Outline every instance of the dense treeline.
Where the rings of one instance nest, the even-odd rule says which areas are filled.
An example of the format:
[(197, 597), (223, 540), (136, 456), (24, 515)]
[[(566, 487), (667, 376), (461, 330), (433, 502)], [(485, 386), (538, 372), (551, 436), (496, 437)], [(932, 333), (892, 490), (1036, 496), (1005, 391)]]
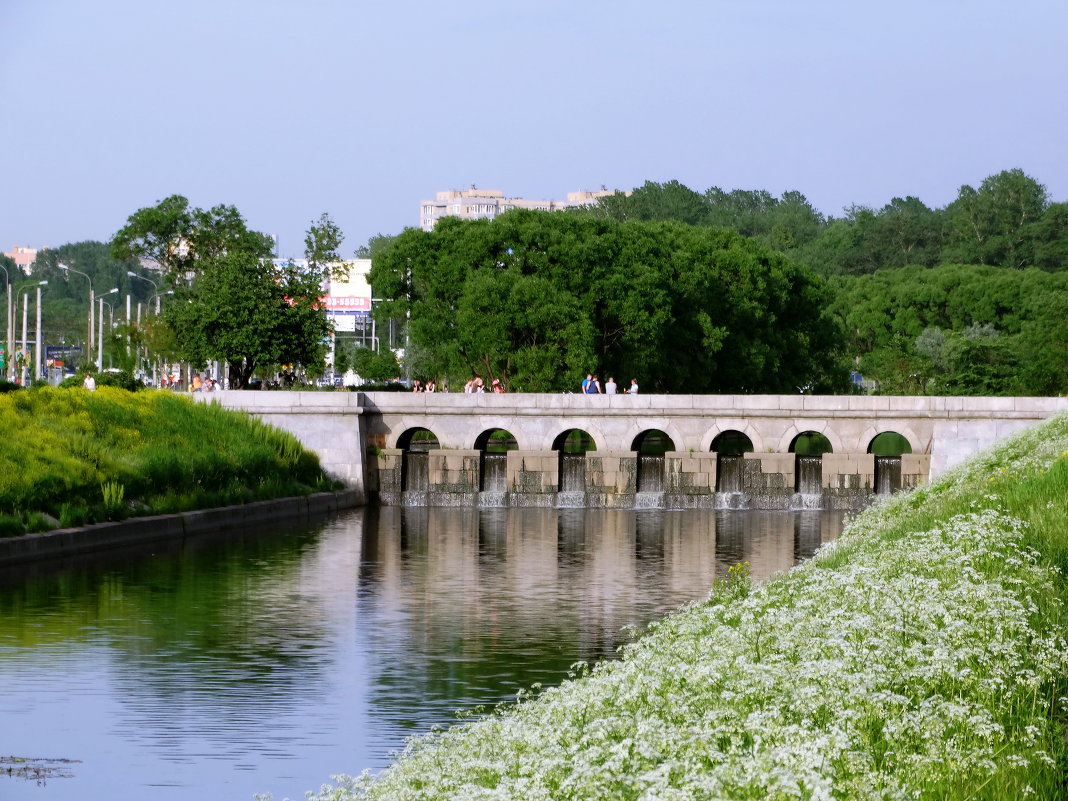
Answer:
[(377, 313), (409, 321), (410, 340), (405, 361), (412, 375), (460, 380), (476, 373), (488, 381), (497, 377), (515, 391), (575, 391), (586, 372), (615, 376), (621, 385), (636, 377), (647, 392), (760, 392), (835, 391), (847, 387), (847, 374), (837, 350), (843, 340), (838, 324), (827, 312), (832, 299), (826, 282), (807, 269), (731, 230), (673, 222), (645, 222), (516, 210), (489, 222), (444, 218), (431, 233), (409, 228), (375, 259), (370, 278), (377, 294), (390, 299)]
[(701, 194), (675, 182), (643, 185), (628, 196), (618, 193), (573, 214), (619, 220), (680, 220), (697, 227), (728, 227), (829, 278), (833, 291), (832, 315), (844, 330), (843, 352), (876, 390), (885, 394), (1016, 395), (1056, 395), (1068, 390), (1068, 256), (1068, 203), (1051, 203), (1045, 187), (1016, 168), (990, 176), (977, 188), (961, 186), (956, 199), (943, 209), (930, 209), (915, 197), (895, 198), (880, 209), (852, 206), (842, 218), (824, 217), (798, 192), (786, 192), (779, 199), (764, 191), (710, 189)]
[(977, 189), (967, 185), (959, 188), (957, 198), (943, 209), (931, 209), (916, 197), (894, 198), (880, 209), (853, 205), (839, 218), (824, 216), (800, 192), (790, 191), (777, 198), (764, 190), (724, 190), (714, 187), (700, 193), (675, 181), (662, 184), (648, 182), (628, 195), (620, 193), (601, 199), (598, 204), (572, 212), (622, 220), (678, 220), (692, 225), (730, 227), (766, 246), (779, 251), (825, 275), (872, 273), (882, 268), (949, 263), (997, 265), (1017, 269), (1032, 267), (1057, 272), (1068, 266), (1068, 203), (1051, 203), (1046, 188), (1017, 168), (986, 177)]

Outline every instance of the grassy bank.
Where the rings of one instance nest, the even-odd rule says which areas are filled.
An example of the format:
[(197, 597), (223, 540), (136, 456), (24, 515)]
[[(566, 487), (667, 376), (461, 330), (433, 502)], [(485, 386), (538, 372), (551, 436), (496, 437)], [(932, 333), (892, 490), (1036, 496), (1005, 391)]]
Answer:
[(739, 567), (714, 587), (710, 598), (667, 618), (625, 649), (622, 661), (576, 669), (573, 679), (480, 719), (414, 740), (394, 766), (376, 779), (336, 777), (337, 786), (322, 788), (315, 799), (556, 799), (693, 801), (699, 799), (1049, 799), (1066, 797), (1066, 718), (1065, 565), (1068, 545), (1068, 417), (1063, 416), (1022, 434), (918, 491), (901, 494), (859, 515), (841, 538), (794, 571), (756, 587)]
[(0, 537), (141, 515), (161, 514), (304, 494), (337, 486), (324, 474), (315, 455), (304, 450), (296, 438), (242, 414), (166, 392), (130, 392), (105, 386), (91, 393), (81, 389), (45, 387), (0, 395)]

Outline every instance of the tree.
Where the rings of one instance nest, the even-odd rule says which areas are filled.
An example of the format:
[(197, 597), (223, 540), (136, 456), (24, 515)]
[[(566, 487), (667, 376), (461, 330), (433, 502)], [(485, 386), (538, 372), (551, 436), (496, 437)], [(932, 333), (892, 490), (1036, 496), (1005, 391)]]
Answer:
[(245, 388), (260, 368), (290, 364), (321, 368), (325, 354), (325, 342), (329, 331), (325, 317), (318, 304), (321, 291), (319, 274), (303, 271), (291, 262), (280, 266), (241, 249), (200, 262), (198, 277), (189, 285), (178, 288), (173, 302), (164, 309), (165, 318), (175, 331), (184, 361), (200, 365), (212, 359), (228, 362), (231, 388)]
[(367, 243), (357, 248), (354, 253), (356, 258), (368, 259), (372, 259), (377, 255), (384, 252), (393, 242), (397, 237), (380, 233), (370, 237)]
[(186, 197), (174, 195), (159, 202), (156, 206), (140, 209), (129, 217), (127, 224), (111, 238), (112, 255), (121, 260), (148, 259), (157, 263), (168, 285), (176, 286), (195, 275), (210, 261), (231, 252), (242, 251), (267, 260), (271, 255), (274, 243), (267, 235), (250, 230), (235, 206), (219, 205), (209, 210), (190, 208)]
[(642, 377), (642, 386), (670, 392), (745, 391), (797, 391), (799, 387), (843, 387), (846, 373), (837, 362), (838, 327), (826, 314), (827, 288), (814, 274), (730, 231), (670, 222), (617, 221), (599, 216), (513, 210), (490, 222), (443, 218), (431, 233), (408, 228), (372, 267), (371, 282), (386, 300), (377, 313), (395, 317), (410, 315), (411, 358), (405, 360), (431, 376), (501, 378), (516, 390), (553, 391), (573, 389), (586, 372)]
[(249, 229), (236, 207), (221, 205), (207, 211), (190, 208), (185, 198), (173, 195), (154, 207), (138, 210), (112, 239), (112, 251), (127, 258), (146, 257), (158, 262), (174, 292), (174, 300), (165, 307), (164, 320), (173, 329), (180, 359), (196, 365), (213, 359), (228, 362), (232, 388), (244, 388), (257, 370), (273, 365), (300, 364), (312, 372), (321, 371), (329, 328), (319, 304), (325, 272), (339, 260), (336, 252), (342, 234), (325, 213), (309, 230), (306, 239), (308, 267), (303, 269), (292, 262), (277, 264), (271, 260), (271, 238)]
[(956, 200), (946, 208), (948, 241), (942, 255), (943, 260), (964, 263), (992, 264), (1015, 268), (1031, 266), (1034, 262), (1034, 251), (1028, 228), (1042, 217), (1048, 203), (1048, 194), (1045, 187), (1018, 169), (1011, 169), (986, 178), (977, 190), (967, 185), (961, 187)]

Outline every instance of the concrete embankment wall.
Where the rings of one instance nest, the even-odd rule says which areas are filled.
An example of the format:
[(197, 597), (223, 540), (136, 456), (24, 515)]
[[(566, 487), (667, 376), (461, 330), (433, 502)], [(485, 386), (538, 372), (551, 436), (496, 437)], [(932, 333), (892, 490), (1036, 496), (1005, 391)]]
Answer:
[(138, 518), (0, 539), (0, 566), (57, 558), (163, 541), (172, 541), (191, 536), (236, 531), (288, 522), (298, 522), (326, 515), (363, 504), (363, 494), (349, 489), (337, 492), (319, 493), (308, 496), (270, 500), (240, 505), (158, 516)]

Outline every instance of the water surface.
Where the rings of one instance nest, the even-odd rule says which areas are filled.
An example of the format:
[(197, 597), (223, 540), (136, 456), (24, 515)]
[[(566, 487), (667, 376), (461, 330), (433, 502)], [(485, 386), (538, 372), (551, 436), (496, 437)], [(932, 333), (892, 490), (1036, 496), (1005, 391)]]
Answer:
[(129, 552), (57, 566), (43, 565), (0, 572), (0, 755), (75, 759), (70, 776), (44, 783), (0, 777), (0, 797), (9, 801), (248, 801), (258, 792), (299, 799), (337, 773), (381, 769), (406, 737), (452, 721), (455, 710), (510, 701), (520, 687), (558, 683), (575, 661), (613, 658), (629, 627), (638, 627), (706, 594), (712, 580), (740, 561), (749, 561), (758, 578), (787, 569), (840, 532), (841, 513), (804, 512), (393, 508), (357, 510), (309, 529), (203, 538), (154, 552)]

